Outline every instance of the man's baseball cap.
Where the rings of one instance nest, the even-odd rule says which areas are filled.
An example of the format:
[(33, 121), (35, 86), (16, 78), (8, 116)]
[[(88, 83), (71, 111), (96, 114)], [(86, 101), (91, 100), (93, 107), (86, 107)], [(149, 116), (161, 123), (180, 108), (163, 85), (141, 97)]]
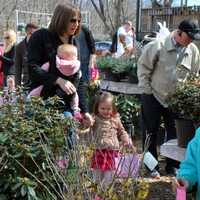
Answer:
[(178, 27), (181, 31), (185, 32), (188, 36), (194, 40), (200, 40), (200, 28), (197, 20), (191, 19), (188, 19), (184, 20), (180, 23)]

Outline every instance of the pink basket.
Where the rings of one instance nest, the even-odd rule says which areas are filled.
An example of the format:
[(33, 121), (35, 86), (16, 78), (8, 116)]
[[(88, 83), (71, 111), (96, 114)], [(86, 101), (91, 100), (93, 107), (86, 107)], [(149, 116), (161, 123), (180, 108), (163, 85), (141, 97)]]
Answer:
[(126, 178), (130, 177), (133, 178), (137, 178), (139, 174), (140, 162), (141, 161), (138, 155), (139, 154), (126, 154), (124, 155), (122, 154), (115, 158), (116, 173), (117, 177), (122, 178)]

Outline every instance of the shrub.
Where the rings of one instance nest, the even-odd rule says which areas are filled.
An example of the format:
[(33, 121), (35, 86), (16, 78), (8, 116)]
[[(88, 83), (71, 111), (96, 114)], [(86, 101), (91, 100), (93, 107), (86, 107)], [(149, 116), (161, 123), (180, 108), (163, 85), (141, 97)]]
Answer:
[(127, 73), (127, 75), (130, 75), (134, 77), (137, 77), (137, 72), (136, 74), (137, 68), (137, 60), (134, 58), (124, 58), (126, 57), (120, 58), (106, 57), (102, 57), (97, 60), (97, 65), (100, 70), (109, 70), (114, 74)]
[(199, 123), (200, 121), (200, 100), (199, 102), (200, 96), (200, 80), (199, 82), (198, 78), (191, 78), (193, 79), (188, 80), (185, 82), (179, 82), (177, 85), (176, 92), (170, 99), (170, 106), (174, 112), (178, 113), (180, 117), (193, 120), (195, 123)]
[(134, 96), (122, 94), (116, 96), (116, 104), (118, 111), (120, 114), (122, 122), (124, 125), (127, 124), (132, 124), (137, 128), (138, 128), (139, 120), (138, 118), (139, 114), (140, 107), (139, 100)]
[(44, 102), (41, 98), (34, 98), (27, 102), (26, 103), (21, 93), (17, 98), (15, 103), (13, 102), (8, 102), (1, 106), (0, 111), (0, 121), (1, 125), (0, 130), (0, 194), (3, 199), (39, 199), (39, 194), (47, 192), (52, 199), (54, 199), (56, 193), (55, 188), (57, 184), (55, 178), (59, 176), (55, 172), (54, 168), (57, 168), (56, 161), (61, 152), (65, 151), (64, 147), (66, 134), (68, 129), (74, 126), (74, 122), (70, 119), (64, 117), (56, 108), (62, 102), (57, 98), (51, 98)]

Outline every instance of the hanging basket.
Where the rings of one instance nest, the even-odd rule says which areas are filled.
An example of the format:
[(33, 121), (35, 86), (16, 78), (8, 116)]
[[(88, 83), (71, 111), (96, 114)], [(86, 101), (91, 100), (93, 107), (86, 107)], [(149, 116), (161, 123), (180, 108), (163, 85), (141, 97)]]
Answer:
[(186, 148), (188, 143), (194, 136), (195, 132), (195, 128), (192, 120), (184, 119), (177, 119), (176, 121), (175, 119), (176, 130), (178, 145), (179, 147)]

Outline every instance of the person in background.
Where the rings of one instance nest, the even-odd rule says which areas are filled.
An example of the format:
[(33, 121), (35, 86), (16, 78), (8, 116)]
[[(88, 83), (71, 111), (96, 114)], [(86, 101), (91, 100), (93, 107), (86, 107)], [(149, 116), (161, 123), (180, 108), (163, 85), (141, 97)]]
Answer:
[(2, 61), (2, 69), (4, 76), (4, 87), (8, 86), (7, 85), (7, 82), (8, 78), (13, 80), (13, 82), (15, 78), (14, 77), (15, 73), (14, 64), (15, 48), (16, 38), (16, 34), (14, 30), (8, 30), (4, 32), (4, 51), (3, 55), (0, 55), (0, 61)]
[(15, 58), (15, 69), (16, 73), (15, 78), (15, 82), (16, 86), (19, 86), (24, 85), (22, 86), (27, 87), (30, 85), (30, 81), (28, 69), (27, 60), (27, 47), (29, 40), (31, 36), (38, 28), (38, 27), (36, 24), (30, 23), (28, 24), (27, 24), (25, 28), (26, 36), (20, 43), (16, 45)]
[[(144, 132), (143, 143), (145, 142), (146, 137), (150, 137), (150, 142), (148, 150), (151, 152), (156, 159), (158, 158), (157, 151), (157, 135), (161, 119), (162, 116), (167, 134), (167, 140), (176, 138), (176, 132), (174, 119), (174, 115), (168, 107), (170, 97), (175, 93), (176, 83), (180, 80), (184, 80), (191, 74), (197, 74), (200, 65), (199, 50), (191, 41), (200, 39), (199, 26), (197, 20), (187, 19), (189, 20), (184, 20), (179, 24), (178, 29), (174, 30), (170, 35), (161, 39), (156, 39), (145, 46), (138, 61), (138, 71), (137, 71), (139, 82), (139, 86), (142, 92), (141, 97), (142, 123)], [(165, 171), (169, 174), (175, 174), (174, 168), (178, 168), (178, 163), (170, 159), (167, 159)], [(153, 172), (155, 175), (157, 172)]]
[(135, 52), (136, 48), (135, 50), (135, 43), (136, 37), (135, 32), (135, 28), (132, 26), (130, 30), (127, 34), (126, 39), (125, 37), (126, 41), (126, 49), (127, 47), (126, 55), (128, 56), (132, 56)]
[(117, 58), (118, 58), (124, 55), (125, 53), (126, 55), (129, 51), (128, 47), (129, 47), (133, 44), (133, 40), (131, 38), (131, 43), (130, 45), (130, 41), (127, 37), (127, 36), (129, 37), (130, 36), (129, 33), (130, 32), (132, 27), (132, 23), (129, 21), (125, 21), (121, 27), (120, 26), (117, 32), (117, 50), (115, 54), (113, 55)]
[(200, 169), (200, 126), (196, 131), (195, 137), (190, 141), (187, 147), (185, 158), (181, 163), (177, 174), (177, 178), (173, 183), (173, 189), (175, 192), (177, 188), (182, 187), (189, 191), (197, 184), (197, 188), (196, 199), (199, 200), (200, 198), (200, 173), (199, 175)]
[[(0, 61), (0, 89), (4, 88), (3, 87), (3, 81), (4, 77), (3, 79), (3, 74), (2, 61)], [(0, 56), (4, 55), (3, 54), (3, 49), (4, 48), (0, 47)]]
[[(29, 41), (28, 46), (28, 65), (30, 73), (30, 77), (31, 81), (30, 90), (34, 89), (43, 84), (43, 88), (41, 92), (41, 96), (45, 99), (51, 97), (55, 95), (58, 87), (64, 92), (68, 95), (73, 95), (77, 90), (79, 97), (79, 105), (84, 118), (88, 125), (92, 124), (93, 120), (91, 115), (89, 114), (87, 104), (85, 100), (86, 96), (85, 92), (83, 88), (83, 81), (76, 81), (74, 84), (70, 81), (65, 79), (56, 66), (56, 55), (58, 47), (63, 44), (74, 44), (76, 47), (76, 43), (73, 37), (78, 34), (80, 29), (81, 15), (79, 9), (70, 3), (65, 1), (62, 3), (57, 4), (50, 22), (48, 29), (41, 29), (33, 33)], [(41, 68), (42, 64), (49, 62), (49, 72), (46, 71)], [(65, 105), (63, 107), (63, 111), (68, 111)]]
[[(93, 140), (92, 140), (95, 145), (95, 150), (92, 158), (91, 167), (93, 170), (94, 179), (96, 183), (100, 185), (106, 190), (109, 184), (111, 183), (115, 173), (116, 167), (115, 162), (115, 158), (118, 156), (120, 145), (124, 146), (133, 147), (132, 141), (122, 125), (120, 118), (115, 106), (115, 101), (114, 97), (111, 93), (107, 92), (101, 92), (97, 97), (94, 106), (94, 124), (92, 128), (92, 136)], [(96, 195), (95, 199), (102, 199)]]
[(95, 41), (93, 37), (92, 33), (86, 26), (82, 25), (81, 28), (80, 34), (78, 35), (76, 39), (77, 39), (80, 50), (80, 58), (81, 66), (82, 78), (83, 82), (88, 83), (90, 79), (90, 68), (93, 67), (96, 62), (95, 47)]

